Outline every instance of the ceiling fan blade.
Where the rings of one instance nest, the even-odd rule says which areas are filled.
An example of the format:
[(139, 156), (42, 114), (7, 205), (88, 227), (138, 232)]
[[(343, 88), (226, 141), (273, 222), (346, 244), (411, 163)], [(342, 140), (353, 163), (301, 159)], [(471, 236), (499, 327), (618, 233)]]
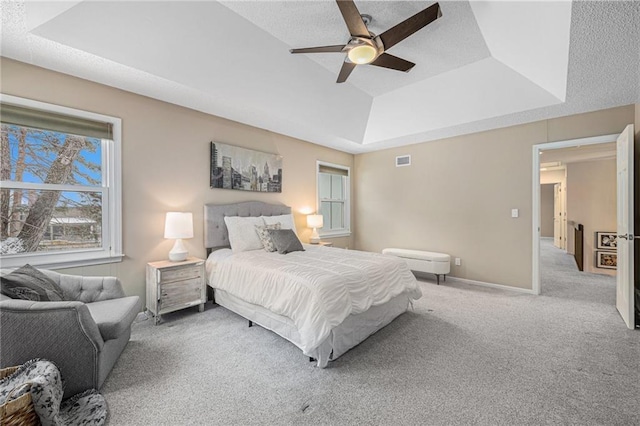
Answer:
[(386, 50), (403, 40), (437, 19), (442, 15), (439, 4), (435, 3), (429, 7), (419, 12), (411, 17), (389, 29), (378, 36), (382, 42), (385, 50)]
[(336, 0), (338, 6), (351, 36), (356, 37), (364, 37), (369, 38), (370, 36), (369, 32), (353, 0)]
[(312, 47), (308, 48), (290, 49), (290, 52), (294, 54), (301, 53), (319, 53), (336, 52), (340, 52), (344, 49), (345, 45), (336, 45), (332, 46)]
[(341, 83), (345, 82), (353, 70), (356, 66), (356, 64), (345, 60), (340, 71), (337, 81), (337, 83)]
[(395, 56), (391, 55), (387, 53), (382, 53), (377, 59), (369, 64), (372, 65), (387, 68), (395, 70), (407, 72), (416, 65), (411, 62)]

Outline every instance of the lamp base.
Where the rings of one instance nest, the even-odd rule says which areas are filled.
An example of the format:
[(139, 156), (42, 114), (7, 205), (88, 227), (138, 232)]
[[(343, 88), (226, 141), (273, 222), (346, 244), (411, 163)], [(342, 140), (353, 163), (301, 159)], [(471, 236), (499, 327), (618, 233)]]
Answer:
[(317, 232), (316, 228), (313, 228), (313, 231), (310, 238), (310, 244), (319, 244), (320, 242), (320, 237), (318, 233)]
[(169, 253), (169, 260), (173, 262), (178, 262), (186, 260), (188, 256), (188, 252), (183, 244), (182, 239), (176, 239), (175, 243), (172, 249)]

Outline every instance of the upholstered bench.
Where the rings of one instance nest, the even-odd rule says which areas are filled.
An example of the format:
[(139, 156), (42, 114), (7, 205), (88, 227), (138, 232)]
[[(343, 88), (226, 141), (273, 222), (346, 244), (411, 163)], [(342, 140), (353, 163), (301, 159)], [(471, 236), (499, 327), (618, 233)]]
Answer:
[(433, 252), (395, 248), (386, 248), (381, 252), (384, 254), (396, 256), (404, 259), (412, 271), (431, 273), (436, 275), (438, 286), (441, 274), (446, 281), (446, 274), (450, 273), (450, 256), (447, 254)]

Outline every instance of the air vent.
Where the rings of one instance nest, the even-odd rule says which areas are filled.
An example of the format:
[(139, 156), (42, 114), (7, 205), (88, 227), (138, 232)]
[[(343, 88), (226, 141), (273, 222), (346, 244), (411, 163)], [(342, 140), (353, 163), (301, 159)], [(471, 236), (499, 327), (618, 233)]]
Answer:
[(409, 166), (411, 165), (411, 156), (409, 155), (406, 155), (402, 156), (397, 156), (396, 159), (396, 167)]

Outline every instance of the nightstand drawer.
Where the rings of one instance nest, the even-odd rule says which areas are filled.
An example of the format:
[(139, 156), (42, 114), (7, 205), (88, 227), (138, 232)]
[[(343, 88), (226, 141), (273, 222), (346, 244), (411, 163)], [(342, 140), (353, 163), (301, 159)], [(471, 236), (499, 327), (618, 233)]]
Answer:
[(201, 275), (201, 264), (188, 267), (173, 269), (162, 270), (158, 270), (158, 281), (163, 283), (166, 282), (179, 281), (192, 278), (199, 278)]
[(179, 282), (161, 284), (160, 289), (160, 310), (162, 310), (178, 305), (186, 304), (192, 302), (196, 302), (200, 303), (202, 300), (202, 282), (200, 278), (193, 279)]

